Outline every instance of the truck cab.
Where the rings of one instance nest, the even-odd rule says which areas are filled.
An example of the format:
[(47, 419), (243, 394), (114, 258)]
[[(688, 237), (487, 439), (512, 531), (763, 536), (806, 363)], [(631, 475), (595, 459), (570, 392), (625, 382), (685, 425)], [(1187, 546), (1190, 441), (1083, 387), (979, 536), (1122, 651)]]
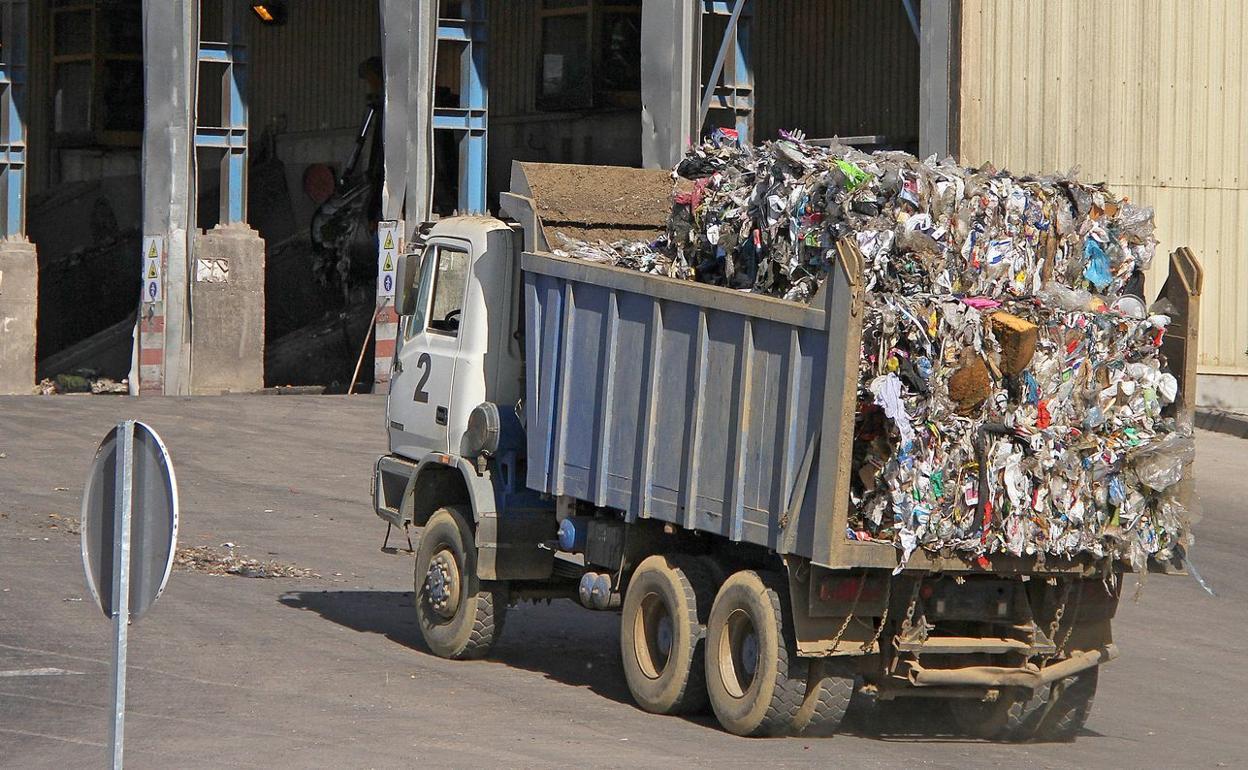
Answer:
[(519, 335), (519, 284), (516, 234), (503, 221), (485, 217), (456, 217), (438, 222), (429, 232), (418, 252), (403, 259), (399, 276), (400, 322), (387, 405), (389, 446), (393, 454), (418, 462), (435, 455), (467, 456), (463, 442), (472, 410), (484, 401), (515, 407), (523, 392), (523, 360)]

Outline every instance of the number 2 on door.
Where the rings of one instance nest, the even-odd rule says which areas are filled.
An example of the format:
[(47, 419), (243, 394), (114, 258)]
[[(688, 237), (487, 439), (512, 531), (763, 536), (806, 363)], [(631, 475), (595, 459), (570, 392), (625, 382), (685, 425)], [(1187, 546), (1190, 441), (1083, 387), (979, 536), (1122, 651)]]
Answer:
[(424, 388), (429, 378), (431, 370), (431, 356), (427, 353), (422, 353), (416, 362), (417, 368), (421, 370), (421, 377), (416, 385), (413, 400), (420, 403), (427, 403), (429, 399), (429, 394)]

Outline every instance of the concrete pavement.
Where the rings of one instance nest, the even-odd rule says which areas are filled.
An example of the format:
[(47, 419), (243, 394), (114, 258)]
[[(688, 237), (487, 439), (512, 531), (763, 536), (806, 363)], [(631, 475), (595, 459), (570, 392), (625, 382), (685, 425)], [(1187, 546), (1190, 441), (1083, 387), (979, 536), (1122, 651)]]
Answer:
[(411, 557), (378, 552), (385, 528), (369, 509), (370, 464), (385, 448), (383, 399), (372, 397), (243, 396), (214, 398), (49, 397), (0, 399), (0, 683), (0, 767), (102, 766), (108, 737), (110, 627), (85, 591), (76, 535), (66, 533), (63, 517), (77, 517), (82, 486), (96, 443), (117, 420), (132, 416), (149, 422), (170, 446), (183, 495), (182, 545), (236, 544), (237, 553), (312, 569), (320, 578), (258, 579), (175, 571), (163, 598), (131, 632), (127, 760), (131, 767), (402, 767), (435, 762), (452, 766), (631, 765), (952, 766), (978, 764), (1053, 767), (1230, 767), (1248, 764), (1248, 738), (1244, 729), (1248, 601), (1242, 555), (1247, 552), (1248, 444), (1224, 434), (1199, 433), (1197, 471), (1205, 511), (1193, 556), (1219, 597), (1209, 597), (1189, 578), (1148, 577), (1137, 601), (1124, 600), (1114, 630), (1123, 656), (1103, 670), (1095, 709), (1084, 734), (1073, 744), (1001, 745), (950, 737), (920, 718), (926, 705), (904, 711), (894, 735), (749, 741), (724, 734), (709, 717), (690, 720), (651, 716), (631, 705), (618, 662), (618, 615), (584, 611), (567, 602), (513, 608), (502, 641), (488, 661), (449, 663), (426, 653), (410, 611)]

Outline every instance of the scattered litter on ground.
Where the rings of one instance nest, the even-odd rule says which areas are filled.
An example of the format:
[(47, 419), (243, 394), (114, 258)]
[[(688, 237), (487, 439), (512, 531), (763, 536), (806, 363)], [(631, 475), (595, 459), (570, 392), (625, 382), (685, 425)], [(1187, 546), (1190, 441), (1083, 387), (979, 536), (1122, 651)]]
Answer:
[(252, 578), (319, 578), (320, 576), (311, 570), (291, 564), (286, 564), (275, 561), (262, 561), (236, 554), (234, 544), (227, 543), (222, 546), (224, 551), (208, 546), (191, 546), (176, 549), (174, 564), (182, 570), (201, 572), (212, 575), (235, 575)]
[(556, 254), (806, 303), (812, 301), (835, 259), (836, 243), (851, 238), (864, 258), (865, 305), (854, 450), (853, 511), (847, 538), (891, 542), (907, 557), (918, 548), (985, 561), (994, 554), (1110, 557), (1142, 570), (1150, 557), (1162, 563), (1180, 561), (1190, 541), (1188, 514), (1179, 500), (1177, 484), (1194, 453), (1190, 425), (1178, 425), (1173, 410), (1178, 384), (1160, 350), (1174, 308), (1164, 300), (1146, 305), (1142, 278), (1154, 255), (1153, 212), (1113, 193), (1105, 184), (1086, 184), (1071, 175), (1021, 176), (893, 151), (867, 154), (844, 146), (815, 147), (795, 133), (757, 147), (740, 147), (733, 132), (722, 132), (690, 152), (677, 167), (668, 233), (654, 242), (587, 243), (561, 235)]
[(80, 534), (80, 523), (78, 517), (68, 516), (53, 513), (48, 515), (49, 522), (41, 525), (49, 529), (59, 530), (72, 535), (76, 535)]
[(129, 391), (128, 380), (124, 378), (119, 382), (110, 378), (97, 376), (91, 370), (79, 370), (78, 374), (58, 374), (55, 378), (43, 378), (35, 388), (34, 393), (40, 395), (73, 394), (77, 393), (128, 395)]

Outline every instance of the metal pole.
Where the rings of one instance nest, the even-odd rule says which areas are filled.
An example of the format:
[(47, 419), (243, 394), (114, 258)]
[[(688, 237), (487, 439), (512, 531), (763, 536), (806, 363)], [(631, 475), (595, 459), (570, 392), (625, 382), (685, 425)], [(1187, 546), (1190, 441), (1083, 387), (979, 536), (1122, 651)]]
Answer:
[(115, 493), (116, 517), (114, 521), (113, 577), (113, 617), (114, 637), (113, 660), (113, 719), (110, 738), (113, 769), (120, 770), (123, 765), (125, 698), (129, 615), (131, 522), (133, 491), (133, 450), (135, 421), (127, 420), (120, 424), (116, 445)]

